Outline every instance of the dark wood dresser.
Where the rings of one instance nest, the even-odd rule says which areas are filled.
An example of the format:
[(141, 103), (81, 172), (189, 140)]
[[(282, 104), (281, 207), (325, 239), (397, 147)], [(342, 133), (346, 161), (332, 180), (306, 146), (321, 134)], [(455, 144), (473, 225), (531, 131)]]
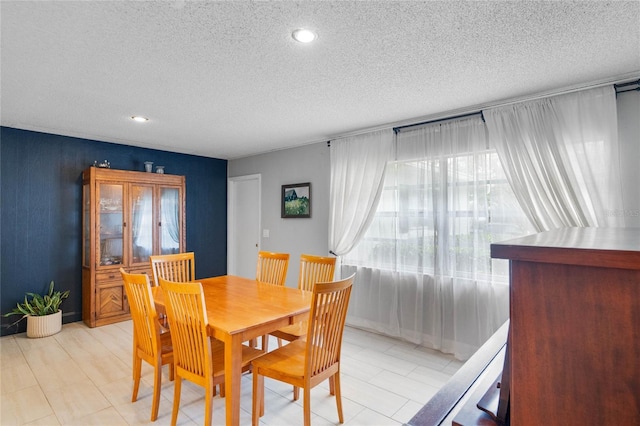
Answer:
[[(408, 424), (418, 426), (430, 410), (447, 410), (429, 424), (497, 424), (492, 418), (476, 407), (482, 396), (493, 393), (489, 405), (502, 414), (509, 413), (508, 422), (512, 425), (640, 425), (640, 228), (564, 228), (491, 245), (492, 257), (510, 260), (511, 275), (510, 302), (510, 321), (506, 348), (493, 343), (493, 356), (480, 368), (476, 368), (476, 377), (468, 380), (468, 386), (457, 386), (465, 391), (452, 406), (450, 401), (442, 407), (427, 404)], [(496, 366), (504, 358), (504, 365), (501, 375), (495, 373)], [(501, 388), (496, 388), (495, 379), (501, 380)]]

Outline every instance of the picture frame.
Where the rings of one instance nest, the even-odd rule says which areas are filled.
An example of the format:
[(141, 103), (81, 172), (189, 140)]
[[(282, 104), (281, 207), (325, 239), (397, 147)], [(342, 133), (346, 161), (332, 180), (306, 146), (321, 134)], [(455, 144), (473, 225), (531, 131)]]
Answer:
[(301, 183), (282, 185), (281, 200), (281, 218), (311, 218), (311, 184), (307, 182), (305, 183)]

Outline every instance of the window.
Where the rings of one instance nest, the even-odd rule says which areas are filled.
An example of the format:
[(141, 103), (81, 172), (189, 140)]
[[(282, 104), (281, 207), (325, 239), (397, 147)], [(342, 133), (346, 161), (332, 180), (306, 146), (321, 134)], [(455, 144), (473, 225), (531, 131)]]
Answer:
[[(394, 159), (386, 163), (379, 200), (369, 226), (352, 250), (342, 256), (341, 276), (357, 272), (347, 321), (349, 325), (369, 329), (453, 354), (460, 359), (468, 359), (508, 317), (508, 263), (504, 260), (490, 258), (490, 243), (531, 234), (533, 230), (518, 203), (505, 176), (497, 152), (489, 147), (486, 127), (479, 116), (411, 129), (396, 134)], [(356, 158), (352, 167), (360, 166)], [(365, 162), (369, 157), (361, 153)]]
[(521, 210), (507, 181), (495, 151), (488, 150), (469, 154), (445, 156), (416, 161), (393, 162), (387, 166), (384, 188), (375, 216), (368, 230), (355, 249), (344, 257), (344, 264), (373, 267), (398, 272), (453, 276), (463, 278), (481, 278), (486, 281), (499, 276), (508, 279), (508, 266), (505, 261), (491, 260), (489, 244), (532, 233), (533, 229)]

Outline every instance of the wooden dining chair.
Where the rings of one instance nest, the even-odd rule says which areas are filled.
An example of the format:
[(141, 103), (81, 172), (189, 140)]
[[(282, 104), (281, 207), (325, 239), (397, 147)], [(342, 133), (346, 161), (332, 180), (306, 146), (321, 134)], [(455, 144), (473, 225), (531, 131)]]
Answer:
[(256, 271), (256, 280), (267, 283), (277, 285), (285, 285), (286, 278), (290, 254), (286, 253), (279, 253), (263, 251), (259, 251), (258, 255)]
[(151, 421), (155, 421), (158, 415), (162, 376), (162, 366), (169, 363), (170, 380), (174, 380), (173, 351), (170, 332), (161, 326), (152, 295), (148, 274), (127, 274), (124, 269), (120, 267), (120, 271), (124, 284), (133, 324), (133, 383), (132, 402), (136, 401), (140, 383), (142, 359), (154, 367), (154, 385), (151, 415)]
[(153, 283), (155, 286), (159, 285), (158, 280), (160, 277), (170, 281), (179, 282), (187, 282), (195, 280), (195, 260), (193, 252), (182, 253), (166, 255), (156, 255), (150, 256), (150, 261), (153, 279)]
[[(336, 257), (325, 257), (306, 254), (302, 254), (300, 258), (300, 267), (298, 283), (298, 288), (307, 291), (312, 291), (314, 284), (318, 282), (328, 282), (334, 280), (334, 274), (336, 261)], [(296, 323), (282, 328), (270, 334), (278, 338), (278, 346), (282, 347), (282, 339), (290, 342), (304, 337), (307, 333), (308, 321), (301, 321)]]
[[(184, 283), (168, 281), (160, 277), (159, 282), (162, 289), (173, 341), (175, 372), (174, 399), (171, 424), (176, 425), (180, 402), (182, 379), (188, 380), (205, 388), (205, 425), (210, 426), (212, 421), (212, 400), (215, 393), (215, 386), (219, 384), (221, 388), (221, 395), (224, 396), (224, 343), (209, 336), (208, 331), (208, 318), (202, 286), (200, 282)], [(244, 344), (241, 362), (243, 372), (251, 368), (251, 361), (263, 353)]]
[[(253, 360), (253, 384), (252, 425), (258, 426), (260, 417), (264, 414), (264, 377), (269, 377), (304, 389), (303, 409), (304, 413), (304, 425), (309, 426), (311, 418), (310, 401), (310, 389), (329, 378), (330, 394), (335, 395), (339, 420), (343, 424), (343, 418), (340, 383), (340, 360), (342, 339), (349, 300), (355, 274), (345, 279), (323, 283), (316, 283), (314, 286), (306, 340), (299, 339)], [(294, 400), (298, 400), (298, 395), (294, 392)]]
[[(195, 280), (195, 258), (193, 252), (164, 255), (154, 255), (150, 256), (150, 261), (154, 286), (159, 286), (158, 280), (160, 277), (167, 280), (177, 282), (187, 282)], [(164, 314), (161, 314), (161, 320), (165, 327), (170, 327)]]
[[(261, 282), (283, 286), (285, 285), (290, 255), (287, 253), (280, 253), (263, 251), (259, 251), (258, 256), (256, 270), (256, 280)], [(265, 353), (268, 349), (268, 335), (261, 336), (262, 342), (262, 348)], [(249, 342), (250, 346), (256, 347), (257, 343), (256, 339), (251, 339)]]

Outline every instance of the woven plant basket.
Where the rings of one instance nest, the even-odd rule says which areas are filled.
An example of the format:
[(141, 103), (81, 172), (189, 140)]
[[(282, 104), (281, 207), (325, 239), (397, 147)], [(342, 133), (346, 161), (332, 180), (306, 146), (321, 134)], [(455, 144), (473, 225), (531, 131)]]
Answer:
[(27, 316), (27, 332), (26, 330), (27, 337), (36, 338), (44, 337), (53, 335), (61, 331), (62, 325), (62, 311), (60, 310), (53, 314), (42, 316)]

